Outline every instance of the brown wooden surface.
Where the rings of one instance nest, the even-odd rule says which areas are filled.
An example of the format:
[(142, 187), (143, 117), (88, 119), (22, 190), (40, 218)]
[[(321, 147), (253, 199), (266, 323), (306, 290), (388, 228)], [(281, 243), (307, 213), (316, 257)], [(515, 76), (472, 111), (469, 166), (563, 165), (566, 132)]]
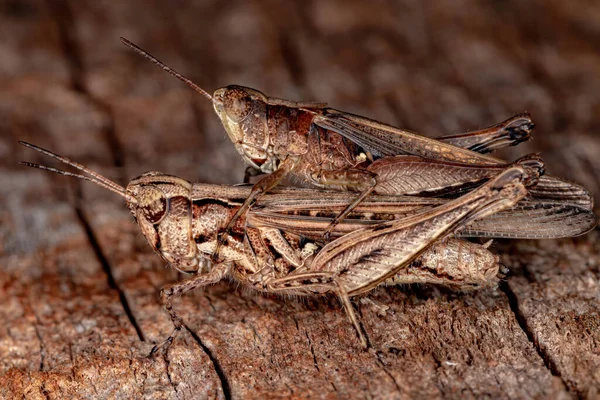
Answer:
[(118, 36), (128, 37), (210, 90), (232, 83), (251, 86), (278, 97), (329, 102), (332, 106), (431, 135), (454, 133), (489, 125), (522, 111), (530, 111), (537, 125), (532, 142), (502, 154), (511, 159), (531, 151), (541, 151), (551, 173), (577, 180), (599, 196), (600, 161), (600, 3), (591, 1), (352, 1), (109, 1), (1, 0), (0, 5), (0, 390), (1, 398), (349, 398), (597, 398), (600, 394), (600, 275), (598, 231), (574, 240), (503, 242), (494, 247), (513, 273), (504, 287), (476, 294), (459, 294), (423, 287), (377, 289), (371, 297), (391, 307), (384, 317), (369, 305), (358, 305), (373, 351), (362, 351), (351, 327), (334, 299), (298, 300), (256, 295), (225, 282), (176, 301), (188, 329), (167, 352), (154, 359), (144, 358), (153, 344), (167, 337), (172, 326), (157, 301), (160, 287), (179, 278), (152, 253), (118, 197), (90, 185), (17, 166), (19, 160), (43, 160), (17, 145), (16, 140), (30, 141), (76, 159), (123, 184), (146, 170), (158, 170), (201, 182), (237, 183), (242, 179), (243, 167), (207, 101), (120, 44)]

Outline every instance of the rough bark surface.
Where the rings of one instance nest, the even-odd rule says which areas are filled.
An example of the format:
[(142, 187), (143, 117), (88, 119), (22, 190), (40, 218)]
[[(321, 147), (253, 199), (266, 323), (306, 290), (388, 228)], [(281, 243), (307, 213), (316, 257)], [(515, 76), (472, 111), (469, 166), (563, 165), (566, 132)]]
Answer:
[(598, 231), (574, 240), (505, 242), (495, 247), (514, 274), (501, 288), (469, 295), (422, 287), (377, 289), (371, 297), (391, 307), (383, 317), (371, 306), (359, 305), (361, 320), (374, 349), (364, 352), (335, 299), (298, 300), (256, 295), (224, 282), (176, 301), (187, 328), (167, 351), (152, 359), (145, 358), (152, 346), (170, 334), (171, 324), (157, 301), (160, 287), (179, 278), (152, 253), (119, 198), (100, 188), (16, 165), (19, 160), (43, 160), (17, 145), (17, 140), (27, 140), (73, 158), (122, 183), (148, 170), (157, 170), (200, 182), (239, 183), (244, 168), (208, 103), (177, 81), (122, 46), (117, 37), (126, 36), (210, 90), (232, 83), (254, 87), (279, 98), (327, 101), (331, 106), (432, 135), (460, 132), (488, 125), (527, 109), (538, 124), (532, 142), (502, 154), (511, 159), (528, 152), (541, 151), (551, 172), (581, 182), (598, 197), (600, 173), (600, 22), (600, 3), (587, 1), (357, 1), (115, 1), (1, 0), (0, 15), (0, 397), (5, 398), (433, 398), (597, 398), (600, 394), (600, 273)]

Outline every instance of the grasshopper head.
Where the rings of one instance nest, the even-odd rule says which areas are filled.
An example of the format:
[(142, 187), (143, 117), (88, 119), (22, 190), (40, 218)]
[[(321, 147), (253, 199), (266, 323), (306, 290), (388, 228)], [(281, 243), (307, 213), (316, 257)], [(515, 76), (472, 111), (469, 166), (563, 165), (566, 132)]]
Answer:
[(254, 89), (236, 85), (229, 85), (229, 86), (217, 89), (213, 95), (213, 105), (216, 112), (222, 120), (226, 117), (230, 121), (238, 124), (244, 121), (257, 108), (257, 105), (266, 104), (267, 100), (266, 96), (262, 93)]
[(82, 165), (44, 149), (24, 142), (19, 142), (25, 146), (45, 154), (73, 167), (87, 174), (81, 175), (36, 164), (23, 162), (24, 165), (78, 178), (92, 182), (116, 193), (125, 199), (142, 232), (152, 247), (172, 266), (182, 272), (196, 272), (199, 267), (199, 260), (197, 256), (197, 248), (192, 233), (192, 218), (191, 183), (183, 179), (157, 172), (148, 172), (130, 182), (127, 189)]
[(260, 168), (268, 157), (267, 153), (268, 139), (267, 114), (267, 97), (262, 93), (253, 89), (235, 85), (231, 85), (216, 90), (212, 97), (213, 107), (233, 143), (246, 162), (256, 168)]
[(147, 172), (129, 183), (125, 191), (126, 195), (130, 196), (137, 201), (127, 203), (142, 232), (152, 247), (161, 254), (164, 259), (169, 262), (171, 266), (182, 272), (196, 272), (199, 266), (196, 245), (193, 239), (192, 226), (192, 216), (191, 183), (181, 178), (163, 174), (159, 172)]
[(137, 53), (151, 61), (170, 74), (184, 82), (202, 96), (212, 101), (214, 108), (236, 149), (248, 164), (266, 173), (272, 172), (275, 168), (273, 158), (268, 155), (267, 150), (269, 143), (267, 124), (267, 97), (259, 91), (245, 87), (233, 85), (218, 89), (211, 95), (192, 81), (168, 66), (138, 46), (121, 36), (120, 41)]

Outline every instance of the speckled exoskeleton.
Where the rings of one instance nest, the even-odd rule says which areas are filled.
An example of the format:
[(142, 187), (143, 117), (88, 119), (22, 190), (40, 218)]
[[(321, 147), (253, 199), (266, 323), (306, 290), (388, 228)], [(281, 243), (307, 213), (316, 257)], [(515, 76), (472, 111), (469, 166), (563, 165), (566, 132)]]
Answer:
[[(260, 292), (301, 295), (322, 295), (333, 293), (339, 298), (363, 345), (367, 345), (349, 298), (368, 292), (379, 285), (416, 282), (441, 284), (466, 290), (493, 285), (497, 282), (499, 270), (498, 259), (483, 246), (450, 237), (468, 229), (470, 225), (512, 207), (528, 193), (526, 187), (534, 177), (520, 166), (508, 167), (484, 185), (454, 200), (430, 200), (389, 196), (377, 197), (360, 207), (371, 206), (373, 211), (365, 210), (362, 217), (349, 219), (334, 230), (334, 239), (326, 240), (313, 230), (316, 223), (326, 227), (329, 222), (314, 214), (307, 213), (304, 220), (284, 211), (289, 201), (303, 203), (297, 199), (315, 197), (315, 192), (298, 189), (284, 189), (267, 196), (247, 216), (237, 220), (218, 252), (219, 262), (211, 263), (211, 255), (216, 251), (220, 232), (244, 203), (252, 188), (190, 183), (184, 179), (156, 172), (148, 172), (133, 180), (124, 188), (93, 171), (64, 157), (30, 144), (21, 142), (25, 146), (48, 155), (86, 173), (81, 175), (30, 163), (23, 164), (90, 181), (122, 196), (151, 247), (171, 266), (179, 271), (192, 274), (190, 279), (164, 287), (160, 297), (174, 324), (174, 332), (160, 345), (168, 345), (184, 325), (172, 305), (172, 298), (190, 290), (218, 282), (227, 277)], [(349, 194), (324, 192), (319, 197), (322, 207), (331, 210), (342, 207)], [(295, 221), (285, 225), (277, 216)]]

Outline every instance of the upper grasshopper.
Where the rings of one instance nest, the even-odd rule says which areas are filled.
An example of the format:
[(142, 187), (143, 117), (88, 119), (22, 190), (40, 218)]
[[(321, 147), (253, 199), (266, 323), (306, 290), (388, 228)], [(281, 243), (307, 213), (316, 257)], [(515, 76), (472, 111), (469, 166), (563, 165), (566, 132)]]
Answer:
[[(273, 188), (287, 175), (292, 175), (308, 183), (319, 187), (348, 190), (360, 192), (334, 220), (326, 231), (326, 235), (372, 192), (388, 194), (422, 194), (427, 192), (478, 185), (495, 175), (499, 170), (489, 171), (490, 166), (505, 166), (505, 162), (482, 153), (529, 139), (533, 124), (528, 114), (521, 114), (481, 131), (433, 139), (359, 116), (330, 108), (325, 103), (299, 102), (269, 97), (255, 89), (236, 85), (231, 85), (218, 89), (211, 95), (191, 81), (126, 39), (120, 38), (123, 43), (187, 84), (210, 101), (235, 147), (249, 166), (260, 173), (270, 174), (258, 181), (244, 204), (232, 218), (226, 229), (230, 230), (235, 223), (255, 202), (260, 196)], [(530, 189), (532, 195), (542, 200), (577, 205), (591, 209), (592, 201), (587, 191), (578, 185), (551, 177), (542, 177), (537, 186)], [(409, 156), (417, 156), (448, 165), (455, 170), (469, 170), (468, 174), (453, 174), (440, 181), (438, 173), (444, 169), (434, 168), (415, 176), (414, 169), (415, 159)], [(477, 167), (485, 176), (473, 174)], [(531, 167), (539, 169), (540, 163)]]
[[(148, 172), (133, 180), (124, 188), (82, 165), (31, 144), (20, 142), (25, 146), (48, 155), (87, 174), (81, 175), (30, 163), (22, 164), (90, 181), (116, 193), (124, 199), (150, 245), (176, 270), (196, 274), (190, 279), (167, 287), (161, 291), (161, 300), (170, 315), (175, 328), (172, 334), (163, 344), (168, 345), (184, 324), (171, 305), (172, 298), (192, 289), (214, 283), (228, 276), (248, 287), (264, 292), (285, 294), (314, 295), (333, 293), (339, 297), (363, 344), (367, 344), (356, 318), (349, 297), (365, 293), (378, 285), (415, 282), (444, 284), (465, 290), (492, 285), (497, 282), (500, 270), (497, 258), (482, 246), (458, 240), (442, 240), (478, 221), (510, 208), (527, 194), (526, 186), (531, 186), (539, 178), (520, 166), (508, 166), (483, 186), (455, 199), (427, 205), (419, 209), (418, 201), (406, 203), (415, 211), (399, 218), (367, 225), (331, 241), (315, 240), (293, 230), (303, 225), (298, 221), (288, 226), (273, 227), (257, 213), (257, 218), (241, 216), (225, 238), (223, 246), (218, 250), (219, 234), (243, 205), (245, 196), (251, 193), (249, 189), (215, 185), (193, 184), (184, 179), (156, 172)], [(262, 211), (275, 210), (282, 198), (303, 197), (307, 190), (282, 190), (272, 196), (266, 196)], [(388, 211), (403, 209), (402, 197), (395, 202), (388, 198)], [(210, 266), (211, 256), (216, 250), (220, 261)], [(370, 219), (370, 213), (363, 212), (364, 220)]]

